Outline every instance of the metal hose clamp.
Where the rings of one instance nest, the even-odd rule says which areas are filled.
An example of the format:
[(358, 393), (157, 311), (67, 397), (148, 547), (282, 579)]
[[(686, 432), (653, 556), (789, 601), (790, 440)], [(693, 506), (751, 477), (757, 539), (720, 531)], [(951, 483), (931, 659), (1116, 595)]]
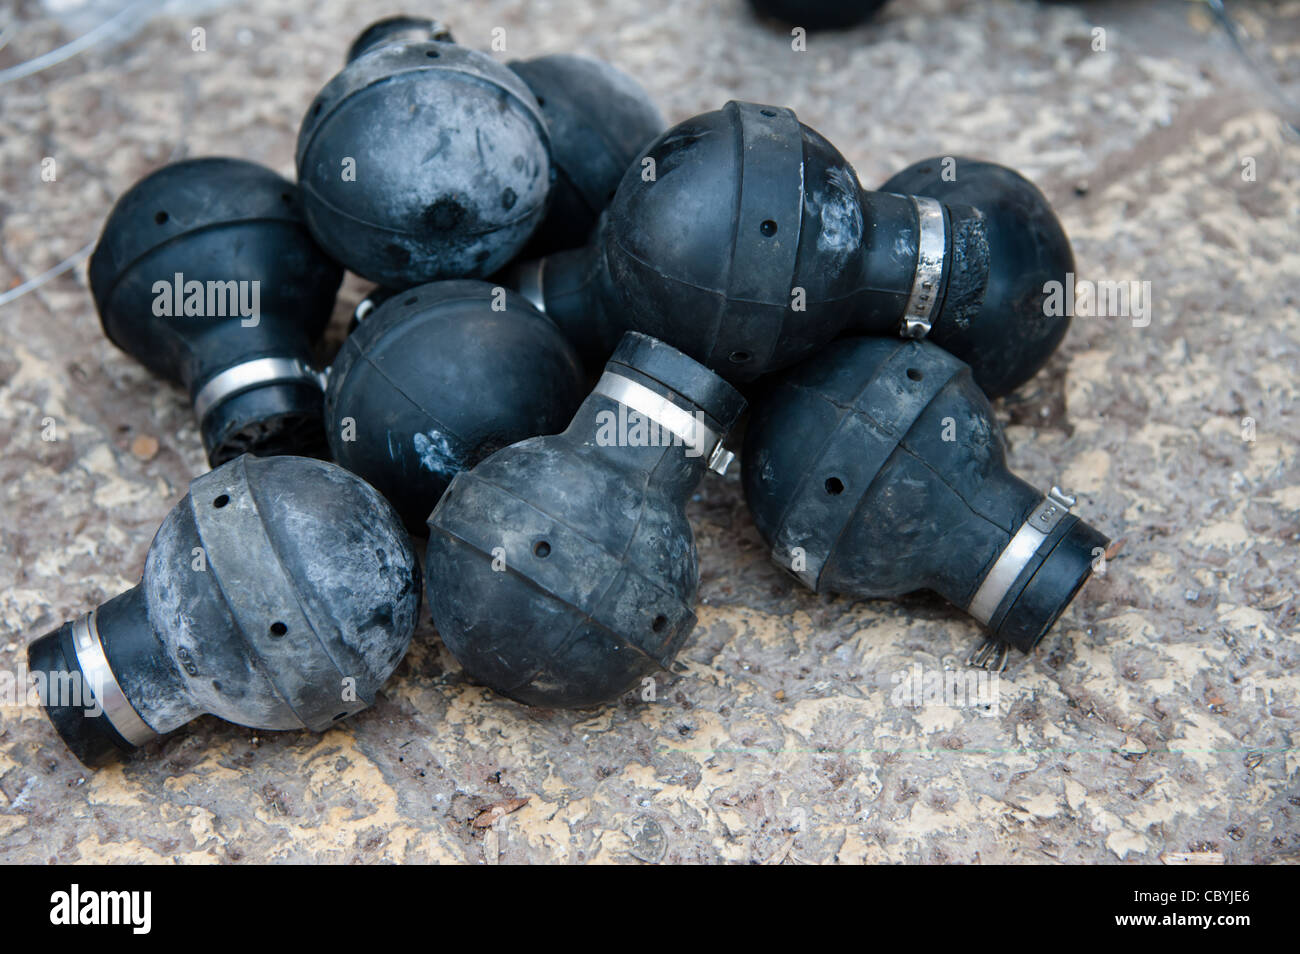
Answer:
[(918, 222), (917, 262), (911, 291), (898, 332), (903, 338), (916, 339), (925, 337), (931, 330), (934, 313), (938, 303), (947, 249), (947, 229), (943, 207), (936, 199), (920, 196), (910, 196), (917, 212)]
[(83, 704), (85, 691), (88, 687), (99, 703), (105, 716), (121, 737), (133, 745), (141, 745), (156, 737), (157, 733), (146, 724), (127, 699), (108, 662), (97, 627), (97, 611), (93, 610), (70, 624), (78, 664), (87, 686), (83, 685)]
[(982, 624), (987, 626), (1003, 599), (1022, 571), (1054, 529), (1077, 502), (1075, 497), (1066, 494), (1054, 485), (1049, 493), (1024, 522), (986, 575), (969, 606), (967, 612)]
[(698, 412), (694, 415), (652, 390), (626, 377), (609, 371), (604, 371), (593, 392), (609, 398), (643, 415), (683, 441), (687, 446), (706, 458), (708, 468), (718, 474), (725, 474), (727, 468), (734, 459), (734, 454), (723, 447), (723, 436), (707, 426)]
[(308, 364), (297, 359), (278, 357), (263, 357), (240, 363), (216, 374), (199, 390), (194, 400), (194, 410), (199, 420), (203, 419), (209, 410), (238, 393), (268, 384), (283, 382), (305, 382), (323, 388), (323, 376)]

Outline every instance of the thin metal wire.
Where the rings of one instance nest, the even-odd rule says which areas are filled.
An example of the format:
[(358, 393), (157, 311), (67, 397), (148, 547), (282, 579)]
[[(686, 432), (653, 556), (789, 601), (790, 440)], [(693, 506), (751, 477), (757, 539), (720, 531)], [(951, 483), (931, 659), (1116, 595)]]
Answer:
[(0, 294), (0, 307), (14, 300), (72, 269), (89, 256), (98, 242), (93, 240), (72, 255), (46, 271), (7, 291)]
[[(7, 73), (60, 53), (67, 53), (58, 59), (43, 63), (23, 74), (28, 75), (68, 59), (89, 48), (111, 29), (111, 24), (124, 15), (144, 6), (161, 7), (163, 0), (140, 0), (76, 41), (59, 48), (44, 56), (0, 73), (0, 84), (16, 77), (6, 77)], [(42, 286), (54, 279), (72, 270), (89, 257), (97, 243), (97, 239), (93, 239), (71, 255), (47, 270), (0, 294), (0, 307), (5, 305)], [(184, 151), (184, 128), (167, 162), (175, 161)], [(11, 34), (10, 25), (0, 26), (0, 48), (7, 42)], [(97, 35), (95, 40), (69, 52), (70, 48), (92, 36)], [(153, 16), (153, 10), (141, 20), (141, 25)], [(186, 125), (184, 112), (182, 112), (182, 127)]]
[(153, 17), (162, 4), (162, 0), (138, 0), (83, 35), (51, 51), (0, 71), (0, 85), (29, 76), (70, 59), (102, 42), (143, 10), (147, 11), (139, 20), (140, 26)]
[(1270, 70), (1253, 55), (1247, 45), (1250, 38), (1243, 28), (1232, 18), (1223, 0), (1201, 0), (1206, 6), (1227, 35), (1240, 56), (1262, 82), (1277, 102), (1289, 115), (1282, 117), (1293, 132), (1300, 133), (1300, 106), (1287, 93), (1278, 82)]

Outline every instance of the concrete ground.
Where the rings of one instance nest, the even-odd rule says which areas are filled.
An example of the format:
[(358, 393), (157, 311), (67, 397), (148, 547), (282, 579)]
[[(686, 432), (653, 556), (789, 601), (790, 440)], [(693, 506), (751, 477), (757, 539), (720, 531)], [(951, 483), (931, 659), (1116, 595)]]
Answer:
[[(1232, 4), (1261, 72), (1248, 67), (1201, 2), (1036, 3), (1029, 0), (894, 0), (871, 26), (808, 39), (806, 52), (793, 51), (787, 29), (756, 23), (741, 0), (583, 3), (520, 0), (438, 6), (462, 43), (485, 48), (503, 26), (510, 58), (570, 50), (607, 58), (641, 80), (673, 122), (737, 98), (789, 105), (842, 149), (869, 187), (922, 156), (963, 154), (1009, 163), (1035, 179), (1057, 206), (1074, 244), (1081, 278), (1150, 282), (1151, 318), (1078, 318), (1057, 357), (1022, 393), (1000, 403), (1014, 469), (1043, 489), (1055, 482), (1078, 491), (1083, 517), (1122, 543), (1033, 656), (1013, 658), (993, 709), (902, 704), (899, 673), (960, 668), (979, 631), (963, 614), (931, 597), (868, 603), (806, 593), (769, 563), (733, 475), (708, 481), (692, 505), (703, 573), (699, 628), (655, 696), (587, 712), (530, 711), (468, 683), (427, 622), (376, 707), (324, 735), (260, 733), (207, 718), (117, 767), (92, 773), (79, 766), (35, 708), (0, 709), (0, 861), (915, 862), (1275, 862), (1300, 860), (1297, 541), (1300, 537), (1300, 419), (1296, 407), (1300, 311), (1300, 147), (1286, 124), (1300, 98), (1300, 2)], [(289, 174), (300, 114), (368, 19), (401, 6), (288, 0), (180, 5), (131, 32), (0, 90), (0, 667), (13, 671), (28, 641), (135, 583), (155, 527), (205, 465), (188, 404), (102, 338), (82, 264), (15, 297), (25, 283), (85, 248), (120, 192), (174, 155), (240, 154)], [(0, 71), (69, 41), (124, 4), (19, 0)], [(349, 278), (338, 306), (333, 339), (365, 285)], [(43, 158), (56, 159), (57, 181), (41, 181)], [(193, 28), (206, 30), (206, 52), (191, 50)], [(41, 440), (47, 417), (59, 439)]]

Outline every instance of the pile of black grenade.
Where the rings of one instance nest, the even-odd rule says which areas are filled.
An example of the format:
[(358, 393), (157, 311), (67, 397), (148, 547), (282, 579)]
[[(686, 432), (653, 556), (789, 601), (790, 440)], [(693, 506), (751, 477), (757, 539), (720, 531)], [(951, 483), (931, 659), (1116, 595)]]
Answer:
[[(742, 457), (743, 493), (773, 559), (811, 590), (878, 598), (931, 589), (967, 612), (986, 630), (972, 663), (1001, 666), (1008, 648), (1032, 651), (1086, 580), (1108, 541), (1070, 512), (1075, 501), (1012, 476), (988, 398), (1009, 393), (1042, 368), (1067, 331), (1068, 318), (1045, 314), (1046, 288), (1073, 270), (1071, 246), (1042, 193), (1012, 169), (963, 158), (924, 159), (868, 192), (837, 148), (785, 108), (736, 101), (668, 128), (636, 82), (602, 62), (562, 55), (502, 64), (427, 20), (396, 17), (367, 28), (304, 115), (297, 146), (297, 186), (246, 160), (182, 160), (150, 174), (117, 201), (89, 265), (90, 286), (108, 338), (155, 373), (188, 389), (211, 466), (161, 524), (138, 586), (30, 645), (30, 667), (52, 686), (78, 683), (88, 690), (80, 705), (47, 689), (44, 708), (71, 750), (88, 765), (133, 749), (206, 713), (257, 729), (322, 729), (366, 707), (403, 657), (417, 623), (422, 590), (440, 637), (471, 679), (531, 706), (584, 707), (607, 703), (668, 667), (693, 629), (700, 570), (685, 504), (707, 473), (728, 467), (727, 437), (751, 402)], [(328, 371), (312, 364), (346, 268), (377, 283)], [(410, 535), (428, 536), (423, 580)]]

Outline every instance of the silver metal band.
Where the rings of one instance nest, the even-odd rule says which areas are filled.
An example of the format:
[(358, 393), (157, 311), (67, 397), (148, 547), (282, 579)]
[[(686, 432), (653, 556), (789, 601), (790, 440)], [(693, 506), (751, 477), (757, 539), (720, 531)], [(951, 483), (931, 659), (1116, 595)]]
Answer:
[(540, 312), (546, 314), (543, 279), (546, 259), (542, 258), (534, 262), (524, 262), (514, 272), (513, 277), (517, 292), (526, 299)]
[(913, 339), (925, 337), (931, 330), (933, 317), (938, 301), (947, 247), (946, 223), (942, 205), (936, 199), (920, 196), (910, 196), (918, 214), (918, 246), (917, 261), (912, 288), (898, 332), (902, 337)]
[(966, 611), (982, 624), (987, 625), (1016, 579), (1052, 531), (1076, 503), (1076, 499), (1053, 486), (1050, 492), (1034, 510), (1012, 538), (986, 575)]
[(367, 294), (355, 307), (353, 313), (353, 321), (359, 324), (375, 311), (376, 305), (372, 297)]
[(702, 420), (654, 391), (626, 377), (606, 370), (593, 391), (609, 398), (643, 415), (683, 441), (688, 446), (706, 458), (709, 469), (723, 475), (734, 458), (734, 454), (723, 447), (723, 437), (704, 424)]
[(322, 376), (308, 364), (296, 359), (277, 357), (263, 357), (238, 364), (219, 373), (209, 380), (199, 391), (194, 400), (194, 408), (197, 416), (201, 421), (210, 409), (237, 393), (270, 383), (296, 381), (308, 382), (322, 388)]
[(83, 694), (87, 687), (93, 692), (105, 715), (114, 728), (125, 740), (134, 745), (141, 745), (156, 737), (157, 733), (145, 723), (127, 699), (106, 658), (97, 627), (97, 611), (93, 610), (71, 624), (75, 653), (84, 678)]

